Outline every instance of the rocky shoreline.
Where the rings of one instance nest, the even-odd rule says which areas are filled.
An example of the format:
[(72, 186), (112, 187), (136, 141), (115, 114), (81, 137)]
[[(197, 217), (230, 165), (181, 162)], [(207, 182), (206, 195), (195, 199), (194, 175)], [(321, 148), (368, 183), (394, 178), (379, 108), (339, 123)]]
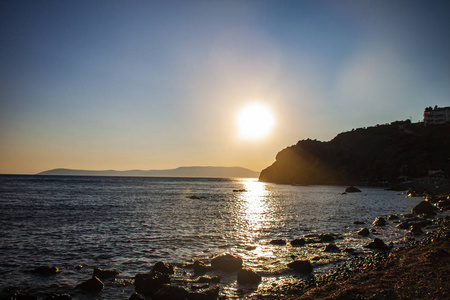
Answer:
[[(418, 295), (412, 299), (420, 298), (439, 299), (450, 292), (450, 285), (442, 280), (448, 277), (450, 222), (449, 218), (432, 218), (436, 210), (445, 211), (450, 209), (450, 198), (446, 196), (410, 190), (411, 196), (419, 194), (427, 199), (412, 209), (412, 214), (401, 216), (393, 215), (386, 218), (397, 227), (407, 230), (410, 237), (408, 244), (399, 248), (394, 248), (377, 238), (364, 247), (374, 250), (372, 255), (357, 255), (338, 265), (327, 274), (320, 276), (314, 274), (314, 262), (295, 258), (286, 267), (302, 275), (304, 279), (275, 284), (268, 288), (257, 288), (265, 274), (256, 272), (250, 268), (244, 266), (242, 258), (238, 256), (224, 253), (210, 259), (193, 261), (175, 266), (161, 262), (154, 265), (148, 273), (135, 274), (134, 280), (126, 284), (134, 287), (135, 294), (122, 295), (123, 299), (137, 300), (142, 299), (228, 299), (218, 285), (225, 276), (243, 286), (250, 286), (253, 292), (242, 292), (239, 298), (256, 299), (329, 299), (411, 299), (412, 291)], [(56, 300), (83, 299), (83, 295), (94, 295), (101, 292), (105, 286), (103, 282), (107, 283), (120, 273), (115, 270), (95, 269), (91, 278), (79, 283), (75, 288), (61, 294), (40, 292), (38, 297), (20, 289), (3, 290), (0, 299), (17, 300)], [(291, 245), (300, 247), (314, 240), (323, 243), (325, 252), (344, 252), (352, 253), (352, 249), (338, 249), (333, 243), (333, 234), (323, 234), (316, 237), (290, 241)], [(58, 276), (58, 268), (51, 266), (41, 266), (29, 271), (44, 277)], [(425, 226), (435, 226), (434, 231), (417, 243), (416, 238)], [(380, 217), (373, 222), (372, 226), (384, 226), (387, 221)], [(283, 246), (287, 242), (283, 240), (272, 240), (270, 244)], [(365, 236), (370, 231), (363, 227), (357, 234)], [(426, 279), (412, 277), (418, 274), (428, 274)], [(367, 281), (371, 281), (371, 288), (359, 287), (363, 282), (365, 287)], [(409, 277), (405, 278), (405, 265), (408, 269)], [(382, 280), (388, 273), (390, 281)], [(421, 272), (416, 272), (419, 267)]]

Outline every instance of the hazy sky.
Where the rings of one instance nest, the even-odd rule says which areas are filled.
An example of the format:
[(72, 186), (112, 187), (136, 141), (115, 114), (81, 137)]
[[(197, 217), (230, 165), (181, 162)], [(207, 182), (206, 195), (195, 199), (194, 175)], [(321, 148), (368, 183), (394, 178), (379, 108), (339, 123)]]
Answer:
[[(411, 118), (414, 123), (420, 120), (426, 106), (450, 106), (450, 1), (215, 1), (40, 1), (2, 0), (0, 7), (0, 173), (28, 174), (59, 167), (85, 169), (162, 169), (183, 166), (241, 166), (259, 171), (272, 163), (278, 151), (304, 138), (330, 140), (339, 133), (355, 128)], [(274, 114), (275, 128), (267, 137), (252, 141), (239, 139), (235, 122), (240, 110), (248, 103), (266, 104)]]

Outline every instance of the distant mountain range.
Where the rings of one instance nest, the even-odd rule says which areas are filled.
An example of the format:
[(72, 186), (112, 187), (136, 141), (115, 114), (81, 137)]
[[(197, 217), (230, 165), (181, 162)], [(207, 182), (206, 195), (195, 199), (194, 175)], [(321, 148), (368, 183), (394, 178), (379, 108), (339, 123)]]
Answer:
[(240, 167), (209, 167), (194, 166), (190, 167), (180, 167), (175, 169), (155, 170), (130, 170), (126, 171), (106, 170), (97, 171), (91, 170), (85, 170), (67, 169), (59, 168), (38, 173), (37, 175), (66, 176), (117, 176), (152, 177), (192, 177), (215, 178), (256, 178), (259, 176), (259, 172)]

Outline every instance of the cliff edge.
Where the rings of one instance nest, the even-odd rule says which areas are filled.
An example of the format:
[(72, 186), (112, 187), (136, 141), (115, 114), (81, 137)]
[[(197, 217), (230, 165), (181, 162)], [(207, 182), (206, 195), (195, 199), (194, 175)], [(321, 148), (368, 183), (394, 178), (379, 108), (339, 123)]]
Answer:
[(450, 177), (450, 123), (440, 125), (426, 126), (421, 123), (412, 123), (408, 120), (393, 122), (389, 124), (357, 129), (340, 134), (330, 141), (324, 142), (309, 139), (300, 141), (295, 145), (286, 148), (278, 153), (275, 162), (260, 173), (259, 181), (292, 184), (338, 184), (396, 182), (401, 179), (422, 177), (432, 175)]

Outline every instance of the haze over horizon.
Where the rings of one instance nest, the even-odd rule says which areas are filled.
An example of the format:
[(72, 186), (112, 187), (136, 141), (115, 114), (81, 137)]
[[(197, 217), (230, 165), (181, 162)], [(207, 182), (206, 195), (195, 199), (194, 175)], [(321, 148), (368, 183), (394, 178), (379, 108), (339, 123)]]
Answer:
[[(183, 166), (237, 166), (259, 171), (272, 164), (278, 151), (304, 138), (329, 140), (342, 131), (411, 118), (413, 122), (421, 121), (425, 106), (450, 106), (450, 1), (444, 1), (98, 1), (7, 1), (0, 3), (0, 174), (32, 174), (56, 168), (96, 170), (171, 169)], [(274, 124), (265, 131), (249, 134), (259, 138), (241, 138), (238, 118), (247, 106), (255, 103), (269, 111)]]

